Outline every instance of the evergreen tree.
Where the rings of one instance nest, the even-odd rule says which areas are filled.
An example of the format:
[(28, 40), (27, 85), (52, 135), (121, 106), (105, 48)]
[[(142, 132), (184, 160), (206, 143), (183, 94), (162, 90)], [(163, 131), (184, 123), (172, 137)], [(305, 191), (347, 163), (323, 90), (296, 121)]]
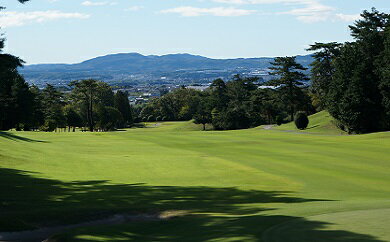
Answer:
[(207, 130), (206, 129), (206, 124), (212, 123), (211, 105), (210, 98), (209, 96), (203, 96), (199, 104), (198, 109), (193, 118), (194, 118), (194, 123), (203, 125), (203, 131)]
[(130, 105), (127, 92), (118, 91), (115, 95), (114, 100), (114, 107), (118, 109), (122, 115), (124, 123), (124, 125), (131, 125), (133, 122), (132, 110)]
[(4, 39), (0, 39), (0, 130), (7, 130), (12, 128), (19, 123), (26, 122), (28, 117), (32, 112), (31, 101), (32, 97), (28, 85), (20, 74), (18, 73), (17, 68), (23, 66), (23, 61), (17, 57), (7, 54), (2, 54), (2, 49), (4, 46)]
[(279, 76), (278, 78), (273, 80), (268, 83), (271, 85), (276, 86), (283, 96), (289, 107), (290, 117), (292, 121), (294, 118), (295, 108), (297, 105), (297, 101), (299, 97), (302, 93), (300, 87), (304, 86), (303, 80), (309, 80), (302, 71), (308, 70), (300, 64), (296, 62), (296, 57), (277, 57), (272, 64), (274, 66), (269, 69), (274, 70), (270, 74)]
[(64, 127), (66, 122), (65, 123), (65, 118), (63, 115), (63, 105), (64, 107), (63, 98), (63, 94), (59, 91), (53, 86), (49, 84), (48, 84), (42, 92), (42, 98), (43, 112), (45, 120), (51, 120), (51, 122), (54, 122), (56, 127)]
[(311, 73), (311, 79), (312, 83), (311, 88), (312, 94), (317, 98), (318, 98), (320, 109), (324, 109), (326, 106), (326, 99), (328, 92), (330, 83), (331, 83), (335, 70), (334, 64), (333, 64), (335, 57), (339, 56), (341, 44), (334, 42), (329, 43), (316, 43), (310, 46), (309, 51), (316, 51), (313, 55), (315, 61), (310, 65), (312, 66)]
[(82, 125), (82, 120), (80, 116), (73, 106), (71, 105), (66, 105), (64, 108), (64, 114), (66, 122), (66, 124), (68, 127), (68, 132), (70, 132), (71, 127), (72, 129), (72, 131), (75, 132), (75, 128), (77, 127), (81, 127)]
[(382, 104), (384, 109), (384, 113), (383, 124), (388, 130), (390, 127), (390, 28), (387, 28), (387, 29), (384, 34), (385, 39), (384, 42), (384, 50), (381, 55), (377, 63), (378, 71), (380, 76), (380, 80), (379, 87), (382, 97)]
[(84, 115), (90, 132), (94, 132), (95, 122), (93, 110), (96, 102), (98, 89), (98, 81), (91, 79), (87, 80), (75, 81), (70, 83), (70, 86), (74, 87), (73, 91), (72, 92), (72, 96), (73, 100), (77, 102), (84, 107), (81, 109), (84, 111)]
[(381, 57), (386, 55), (385, 46), (385, 34), (390, 25), (390, 15), (381, 13), (374, 9), (371, 12), (365, 11), (361, 14), (361, 19), (355, 22), (355, 25), (350, 26), (351, 34), (356, 40), (355, 42), (347, 43), (340, 48), (340, 54), (334, 61), (335, 72), (329, 90), (327, 99), (330, 100), (327, 106), (330, 114), (347, 127), (350, 133), (363, 133), (384, 130), (389, 128), (385, 113), (386, 99), (386, 78), (380, 70), (386, 67), (386, 61), (382, 63), (383, 67), (378, 68), (377, 64)]

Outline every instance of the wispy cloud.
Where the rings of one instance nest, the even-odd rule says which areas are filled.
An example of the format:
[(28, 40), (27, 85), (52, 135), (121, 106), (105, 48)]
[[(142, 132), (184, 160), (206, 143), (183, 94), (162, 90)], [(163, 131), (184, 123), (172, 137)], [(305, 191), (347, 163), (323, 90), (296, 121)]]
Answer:
[(86, 1), (82, 2), (82, 5), (87, 6), (101, 6), (110, 5), (114, 5), (118, 4), (116, 2), (102, 1)]
[(231, 17), (244, 16), (252, 14), (256, 12), (256, 10), (238, 9), (239, 8), (227, 7), (203, 8), (191, 7), (189, 6), (182, 6), (184, 7), (179, 7), (160, 11), (166, 14), (170, 13), (174, 13), (187, 17), (193, 17), (207, 15), (223, 17)]
[(85, 19), (91, 16), (87, 14), (77, 13), (67, 13), (59, 11), (51, 10), (49, 11), (45, 11), (23, 12), (16, 12), (8, 11), (0, 12), (0, 26), (5, 27), (22, 26), (28, 24), (45, 22), (53, 20), (62, 19)]
[(359, 19), (361, 19), (361, 18), (360, 14), (337, 14), (335, 15), (337, 19), (347, 22), (351, 22), (355, 21)]
[(124, 11), (133, 12), (138, 11), (144, 8), (143, 6), (132, 6), (130, 7), (129, 7), (125, 9), (124, 10)]
[(278, 15), (282, 14), (295, 16), (299, 20), (303, 22), (310, 23), (324, 21), (343, 21), (350, 22), (355, 20), (359, 18), (359, 14), (348, 14), (338, 13), (336, 8), (324, 4), (319, 0), (211, 0), (215, 2), (227, 4), (241, 5), (256, 4), (278, 4), (282, 5), (287, 6), (292, 9), (285, 11), (277, 11), (273, 13)]

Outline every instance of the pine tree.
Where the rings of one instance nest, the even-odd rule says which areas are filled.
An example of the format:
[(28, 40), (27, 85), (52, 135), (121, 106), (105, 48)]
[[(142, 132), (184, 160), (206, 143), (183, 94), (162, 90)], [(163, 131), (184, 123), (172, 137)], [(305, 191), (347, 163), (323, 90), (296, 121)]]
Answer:
[(274, 71), (269, 74), (275, 75), (279, 78), (273, 80), (268, 83), (271, 85), (276, 86), (285, 98), (289, 106), (289, 111), (291, 120), (294, 120), (295, 107), (298, 103), (296, 101), (301, 93), (300, 87), (304, 86), (304, 83), (301, 81), (308, 80), (307, 76), (301, 71), (308, 70), (300, 64), (296, 62), (296, 57), (278, 57), (270, 64), (274, 65), (270, 69)]

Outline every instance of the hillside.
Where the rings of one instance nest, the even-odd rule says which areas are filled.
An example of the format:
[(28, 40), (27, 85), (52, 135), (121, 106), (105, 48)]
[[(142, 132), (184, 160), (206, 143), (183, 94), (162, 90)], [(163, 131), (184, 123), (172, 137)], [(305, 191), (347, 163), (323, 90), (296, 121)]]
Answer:
[[(136, 53), (122, 53), (98, 57), (75, 64), (49, 64), (27, 65), (19, 71), (24, 75), (26, 79), (32, 82), (39, 80), (54, 81), (62, 80), (67, 81), (76, 79), (95, 78), (107, 81), (132, 80), (143, 81), (160, 80), (162, 77), (165, 80), (189, 80), (196, 81), (207, 80), (219, 77), (231, 77), (231, 75), (240, 73), (243, 74), (259, 74), (259, 71), (263, 70), (263, 74), (268, 75), (266, 70), (269, 66), (273, 58), (266, 57), (260, 58), (215, 59), (187, 54), (172, 54), (159, 56), (153, 55), (146, 56)], [(296, 60), (307, 67), (312, 61), (312, 56), (298, 56)]]
[(315, 114), (309, 116), (309, 123), (307, 129), (303, 130), (303, 131), (296, 128), (295, 123), (293, 122), (274, 127), (273, 129), (278, 130), (289, 131), (302, 132), (309, 133), (330, 134), (334, 134), (336, 135), (341, 134), (345, 134), (347, 133), (341, 130), (335, 125), (335, 121), (329, 113), (325, 111), (322, 111)]

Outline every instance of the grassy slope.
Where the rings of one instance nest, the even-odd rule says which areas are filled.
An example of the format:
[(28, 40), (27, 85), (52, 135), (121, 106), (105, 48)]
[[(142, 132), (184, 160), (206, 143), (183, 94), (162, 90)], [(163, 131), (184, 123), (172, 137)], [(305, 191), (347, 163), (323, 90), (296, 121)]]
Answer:
[[(17, 132), (0, 135), (0, 226), (0, 230), (15, 230), (32, 228), (55, 223), (70, 223), (101, 214), (116, 212), (130, 212), (184, 210), (190, 215), (168, 221), (144, 222), (98, 228), (84, 228), (62, 235), (62, 239), (86, 241), (91, 240), (194, 240), (241, 240), (292, 241), (297, 238), (301, 241), (327, 241), (331, 238), (343, 241), (369, 241), (390, 240), (389, 216), (390, 200), (390, 133), (383, 133), (355, 136), (331, 136), (305, 135), (256, 129), (224, 132), (208, 132), (186, 131), (182, 123), (167, 123), (155, 128), (133, 129), (126, 132), (106, 133), (47, 133)], [(361, 226), (360, 219), (370, 226)], [(293, 235), (284, 237), (280, 234), (289, 234)]]
[(309, 124), (306, 130), (302, 131), (297, 129), (294, 123), (295, 122), (292, 122), (273, 128), (277, 130), (289, 131), (293, 130), (299, 132), (317, 133), (322, 134), (346, 134), (345, 132), (339, 129), (335, 126), (334, 121), (330, 114), (326, 111), (322, 111), (313, 115), (309, 116)]

